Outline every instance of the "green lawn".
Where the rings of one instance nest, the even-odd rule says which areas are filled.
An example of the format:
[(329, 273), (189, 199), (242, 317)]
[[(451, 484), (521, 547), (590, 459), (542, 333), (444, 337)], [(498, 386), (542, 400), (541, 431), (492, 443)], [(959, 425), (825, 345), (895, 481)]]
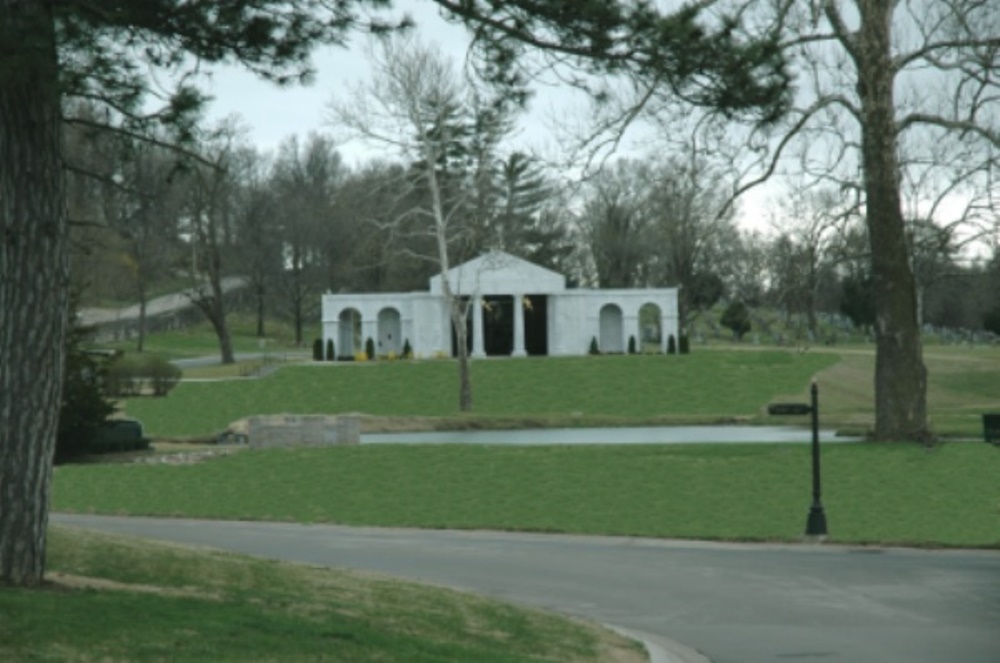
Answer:
[(609, 632), (581, 622), (456, 592), (374, 575), (295, 565), (63, 528), (50, 528), (48, 586), (41, 590), (0, 588), (0, 661), (243, 661), (254, 660), (291, 661), (494, 662), (561, 661), (602, 662), (618, 656), (629, 663), (645, 661), (641, 646)]
[[(798, 353), (774, 350), (757, 352), (715, 351), (682, 356), (623, 356), (474, 361), (472, 368), (475, 416), (515, 420), (553, 421), (560, 424), (713, 421), (761, 417), (766, 404), (777, 395), (805, 394), (810, 378), (839, 361), (833, 353)], [(457, 417), (457, 365), (451, 360), (410, 361), (289, 365), (262, 379), (182, 383), (164, 399), (138, 398), (126, 401), (126, 413), (142, 420), (149, 435), (165, 437), (192, 437), (216, 434), (237, 419), (254, 414), (358, 412), (382, 416)]]
[[(810, 501), (810, 458), (808, 445), (658, 445), (517, 447), (460, 445), (365, 445), (349, 447), (247, 451), (192, 466), (102, 464), (59, 467), (55, 478), (53, 508), (58, 511), (337, 523), (358, 525), (517, 530), (708, 539), (793, 541), (801, 538)], [(965, 546), (1000, 546), (1000, 448), (972, 442), (946, 444), (930, 450), (914, 445), (828, 444), (823, 451), (824, 501), (834, 542)]]

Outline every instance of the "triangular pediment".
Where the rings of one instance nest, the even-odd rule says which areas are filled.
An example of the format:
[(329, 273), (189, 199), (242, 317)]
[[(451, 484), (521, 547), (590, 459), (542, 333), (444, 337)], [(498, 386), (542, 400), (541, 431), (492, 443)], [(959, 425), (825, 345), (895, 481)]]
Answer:
[[(497, 251), (491, 251), (472, 260), (450, 269), (447, 273), (449, 285), (454, 293), (465, 295), (477, 294), (484, 295), (527, 294), (553, 294), (565, 291), (565, 276), (508, 253)], [(438, 275), (430, 279), (430, 292), (436, 294), (442, 294), (443, 276)]]

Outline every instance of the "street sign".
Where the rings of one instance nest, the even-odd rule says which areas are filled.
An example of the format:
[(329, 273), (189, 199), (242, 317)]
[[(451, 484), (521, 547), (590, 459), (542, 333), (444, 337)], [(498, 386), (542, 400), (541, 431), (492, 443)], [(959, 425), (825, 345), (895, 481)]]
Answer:
[(809, 404), (803, 403), (773, 403), (768, 405), (768, 414), (773, 415), (781, 416), (788, 415), (806, 415), (812, 413), (812, 408)]

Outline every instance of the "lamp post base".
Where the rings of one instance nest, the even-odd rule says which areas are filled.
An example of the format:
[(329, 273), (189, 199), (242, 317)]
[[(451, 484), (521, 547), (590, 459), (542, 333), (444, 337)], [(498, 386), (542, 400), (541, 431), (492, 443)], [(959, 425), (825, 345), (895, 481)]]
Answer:
[(828, 533), (827, 528), (827, 524), (824, 510), (821, 504), (814, 503), (810, 509), (807, 521), (806, 536), (811, 537), (825, 537)]

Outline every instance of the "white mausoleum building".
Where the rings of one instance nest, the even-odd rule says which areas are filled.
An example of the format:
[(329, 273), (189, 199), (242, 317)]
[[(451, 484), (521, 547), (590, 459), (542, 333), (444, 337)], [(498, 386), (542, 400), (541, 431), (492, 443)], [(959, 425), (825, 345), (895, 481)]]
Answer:
[[(537, 355), (566, 356), (587, 354), (595, 338), (601, 353), (626, 353), (630, 337), (635, 337), (636, 347), (667, 349), (667, 339), (678, 334), (677, 289), (567, 289), (565, 276), (500, 251), (493, 251), (449, 270), (445, 275), (454, 295), (472, 300), (468, 316), (470, 352), (473, 357), (508, 355), (514, 356)], [(324, 349), (332, 339), (337, 356), (351, 356), (364, 350), (366, 339), (373, 339), (378, 355), (401, 354), (407, 341), (416, 357), (455, 355), (454, 337), (443, 289), (442, 274), (431, 278), (428, 292), (352, 294), (325, 294), (322, 298), (322, 321)]]

